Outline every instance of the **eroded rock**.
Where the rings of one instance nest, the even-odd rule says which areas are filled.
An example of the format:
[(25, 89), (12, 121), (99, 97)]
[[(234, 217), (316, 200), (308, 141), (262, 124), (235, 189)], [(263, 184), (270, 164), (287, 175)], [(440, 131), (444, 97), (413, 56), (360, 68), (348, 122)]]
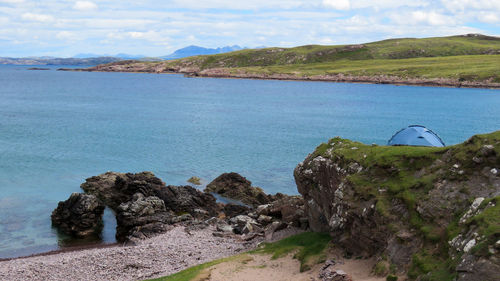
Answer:
[(272, 201), (272, 197), (268, 195), (260, 188), (251, 186), (251, 182), (237, 173), (224, 173), (209, 183), (204, 191), (216, 193), (224, 197), (240, 201), (244, 203), (252, 206), (256, 206), (268, 203), (268, 202)]
[(58, 207), (53, 212), (51, 216), (52, 224), (64, 233), (78, 237), (86, 237), (92, 235), (99, 234), (102, 228), (102, 218), (105, 207), (94, 195), (83, 194), (79, 193), (74, 193), (65, 201), (59, 202)]

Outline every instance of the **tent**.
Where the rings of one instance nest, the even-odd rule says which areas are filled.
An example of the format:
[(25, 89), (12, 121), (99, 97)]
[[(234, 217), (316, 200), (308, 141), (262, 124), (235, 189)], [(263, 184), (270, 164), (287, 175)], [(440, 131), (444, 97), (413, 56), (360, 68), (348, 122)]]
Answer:
[(392, 136), (392, 138), (388, 141), (388, 145), (396, 146), (398, 145), (419, 146), (445, 147), (445, 145), (438, 135), (433, 132), (425, 127), (420, 125), (412, 125), (402, 129)]

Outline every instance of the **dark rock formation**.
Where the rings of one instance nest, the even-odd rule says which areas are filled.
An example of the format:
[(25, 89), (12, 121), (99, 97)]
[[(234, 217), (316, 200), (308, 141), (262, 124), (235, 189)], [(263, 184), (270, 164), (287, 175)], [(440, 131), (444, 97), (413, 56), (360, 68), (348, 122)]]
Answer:
[[(296, 167), (294, 174), (299, 192), (303, 195), (310, 228), (315, 231), (328, 231), (333, 235), (335, 243), (342, 246), (349, 254), (360, 256), (386, 256), (391, 264), (401, 272), (407, 273), (414, 279), (426, 275), (425, 280), (439, 280), (433, 274), (438, 271), (447, 272), (452, 276), (458, 272), (467, 280), (486, 280), (498, 272), (500, 257), (492, 245), (499, 239), (500, 233), (491, 230), (492, 218), (500, 216), (500, 210), (496, 206), (500, 201), (500, 178), (497, 171), (500, 166), (500, 131), (488, 135), (474, 136), (463, 144), (442, 148), (370, 146), (339, 138), (335, 138), (320, 146)], [(446, 267), (447, 262), (458, 264), (464, 252), (475, 256), (465, 272), (458, 268), (454, 271)], [(447, 255), (440, 249), (449, 243), (459, 245)], [(458, 233), (456, 227), (463, 237), (448, 241), (445, 233)], [(481, 198), (492, 203), (490, 209), (477, 202), (471, 206), (471, 202)], [(468, 252), (474, 245), (481, 244), (482, 252)], [(457, 215), (468, 216), (457, 222)], [(474, 206), (478, 211), (467, 211)], [(478, 272), (475, 276), (470, 272)]]
[(272, 201), (272, 197), (266, 194), (261, 188), (257, 187), (252, 187), (250, 181), (240, 175), (236, 173), (224, 173), (207, 185), (205, 192), (210, 192), (218, 194), (224, 197), (240, 201), (251, 206), (257, 206), (262, 204), (266, 204)]
[(308, 220), (304, 210), (304, 201), (301, 196), (291, 196), (281, 195), (279, 199), (272, 202), (268, 204), (258, 206), (255, 213), (259, 216), (260, 220), (269, 220), (265, 217), (269, 217), (276, 220), (279, 220), (289, 225), (296, 227), (300, 227), (304, 229), (308, 229)]
[(220, 210), (219, 204), (217, 205), (215, 197), (208, 193), (204, 193), (190, 186), (169, 186), (154, 189), (154, 194), (165, 202), (166, 209), (178, 213), (190, 213), (193, 217), (200, 218), (206, 218), (216, 216)]
[(144, 172), (135, 174), (129, 173), (126, 174), (113, 172), (107, 172), (107, 173), (89, 178), (80, 187), (87, 193), (94, 194), (108, 206), (117, 211), (120, 204), (130, 201), (135, 193), (140, 193), (146, 197), (155, 196), (164, 201), (166, 209), (175, 213), (189, 213), (195, 217), (207, 217), (214, 216), (218, 213), (219, 209), (215, 199), (212, 195), (202, 192), (190, 186), (167, 186), (151, 172)]
[(242, 205), (238, 205), (229, 203), (230, 204), (225, 204), (223, 208), (223, 211), (226, 216), (227, 217), (231, 218), (239, 215), (248, 214), (251, 210), (250, 208)]
[(155, 191), (165, 187), (165, 184), (151, 172), (144, 172), (135, 174), (129, 173), (125, 173), (107, 172), (107, 173), (89, 178), (80, 186), (86, 193), (95, 195), (109, 207), (116, 211), (119, 205), (123, 203), (131, 200), (133, 195), (137, 193), (141, 193), (145, 196), (155, 196)]
[(99, 202), (95, 196), (91, 195), (77, 193), (73, 193), (68, 200), (59, 202), (58, 207), (53, 212), (51, 217), (53, 226), (57, 227), (58, 229), (67, 234), (78, 237), (85, 237), (99, 233), (102, 228), (102, 217), (105, 206)]
[(154, 196), (146, 197), (140, 193), (136, 193), (130, 201), (119, 205), (117, 215), (117, 231), (116, 236), (118, 241), (125, 241), (133, 237), (138, 238), (146, 238), (158, 233), (161, 233), (167, 231), (174, 215), (166, 210), (164, 201), (159, 198)]

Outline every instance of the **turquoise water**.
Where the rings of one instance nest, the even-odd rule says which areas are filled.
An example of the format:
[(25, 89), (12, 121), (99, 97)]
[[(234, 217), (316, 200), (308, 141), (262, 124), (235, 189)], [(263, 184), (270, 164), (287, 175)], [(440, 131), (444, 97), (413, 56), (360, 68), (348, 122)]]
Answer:
[[(80, 184), (88, 177), (108, 171), (135, 172), (151, 170), (168, 184), (182, 185), (192, 176), (199, 176), (207, 183), (223, 172), (237, 171), (268, 192), (297, 193), (293, 178), (293, 168), (320, 144), (337, 135), (367, 143), (384, 144), (397, 130), (410, 124), (423, 124), (439, 134), (447, 145), (464, 141), (473, 134), (489, 132), (500, 129), (500, 90), (443, 88), (337, 83), (188, 78), (178, 75), (28, 71), (24, 66), (0, 66), (0, 258), (30, 254), (55, 249), (64, 244), (50, 225), (50, 215), (58, 201), (67, 199), (72, 192), (78, 192)], [(108, 211), (103, 242), (113, 242), (113, 215)]]

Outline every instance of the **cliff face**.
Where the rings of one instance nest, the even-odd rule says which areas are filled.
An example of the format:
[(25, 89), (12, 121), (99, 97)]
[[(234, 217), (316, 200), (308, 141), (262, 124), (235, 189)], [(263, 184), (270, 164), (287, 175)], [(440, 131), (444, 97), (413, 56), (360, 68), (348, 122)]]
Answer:
[(500, 267), (500, 131), (491, 134), (474, 136), (462, 144), (444, 148), (371, 146), (339, 138), (335, 138), (320, 146), (295, 168), (294, 174), (299, 192), (303, 195), (310, 226), (313, 230), (330, 232), (336, 243), (344, 248), (348, 254), (355, 256), (378, 256), (380, 260), (389, 265), (391, 271), (408, 274), (410, 279), (431, 280), (496, 280)]

